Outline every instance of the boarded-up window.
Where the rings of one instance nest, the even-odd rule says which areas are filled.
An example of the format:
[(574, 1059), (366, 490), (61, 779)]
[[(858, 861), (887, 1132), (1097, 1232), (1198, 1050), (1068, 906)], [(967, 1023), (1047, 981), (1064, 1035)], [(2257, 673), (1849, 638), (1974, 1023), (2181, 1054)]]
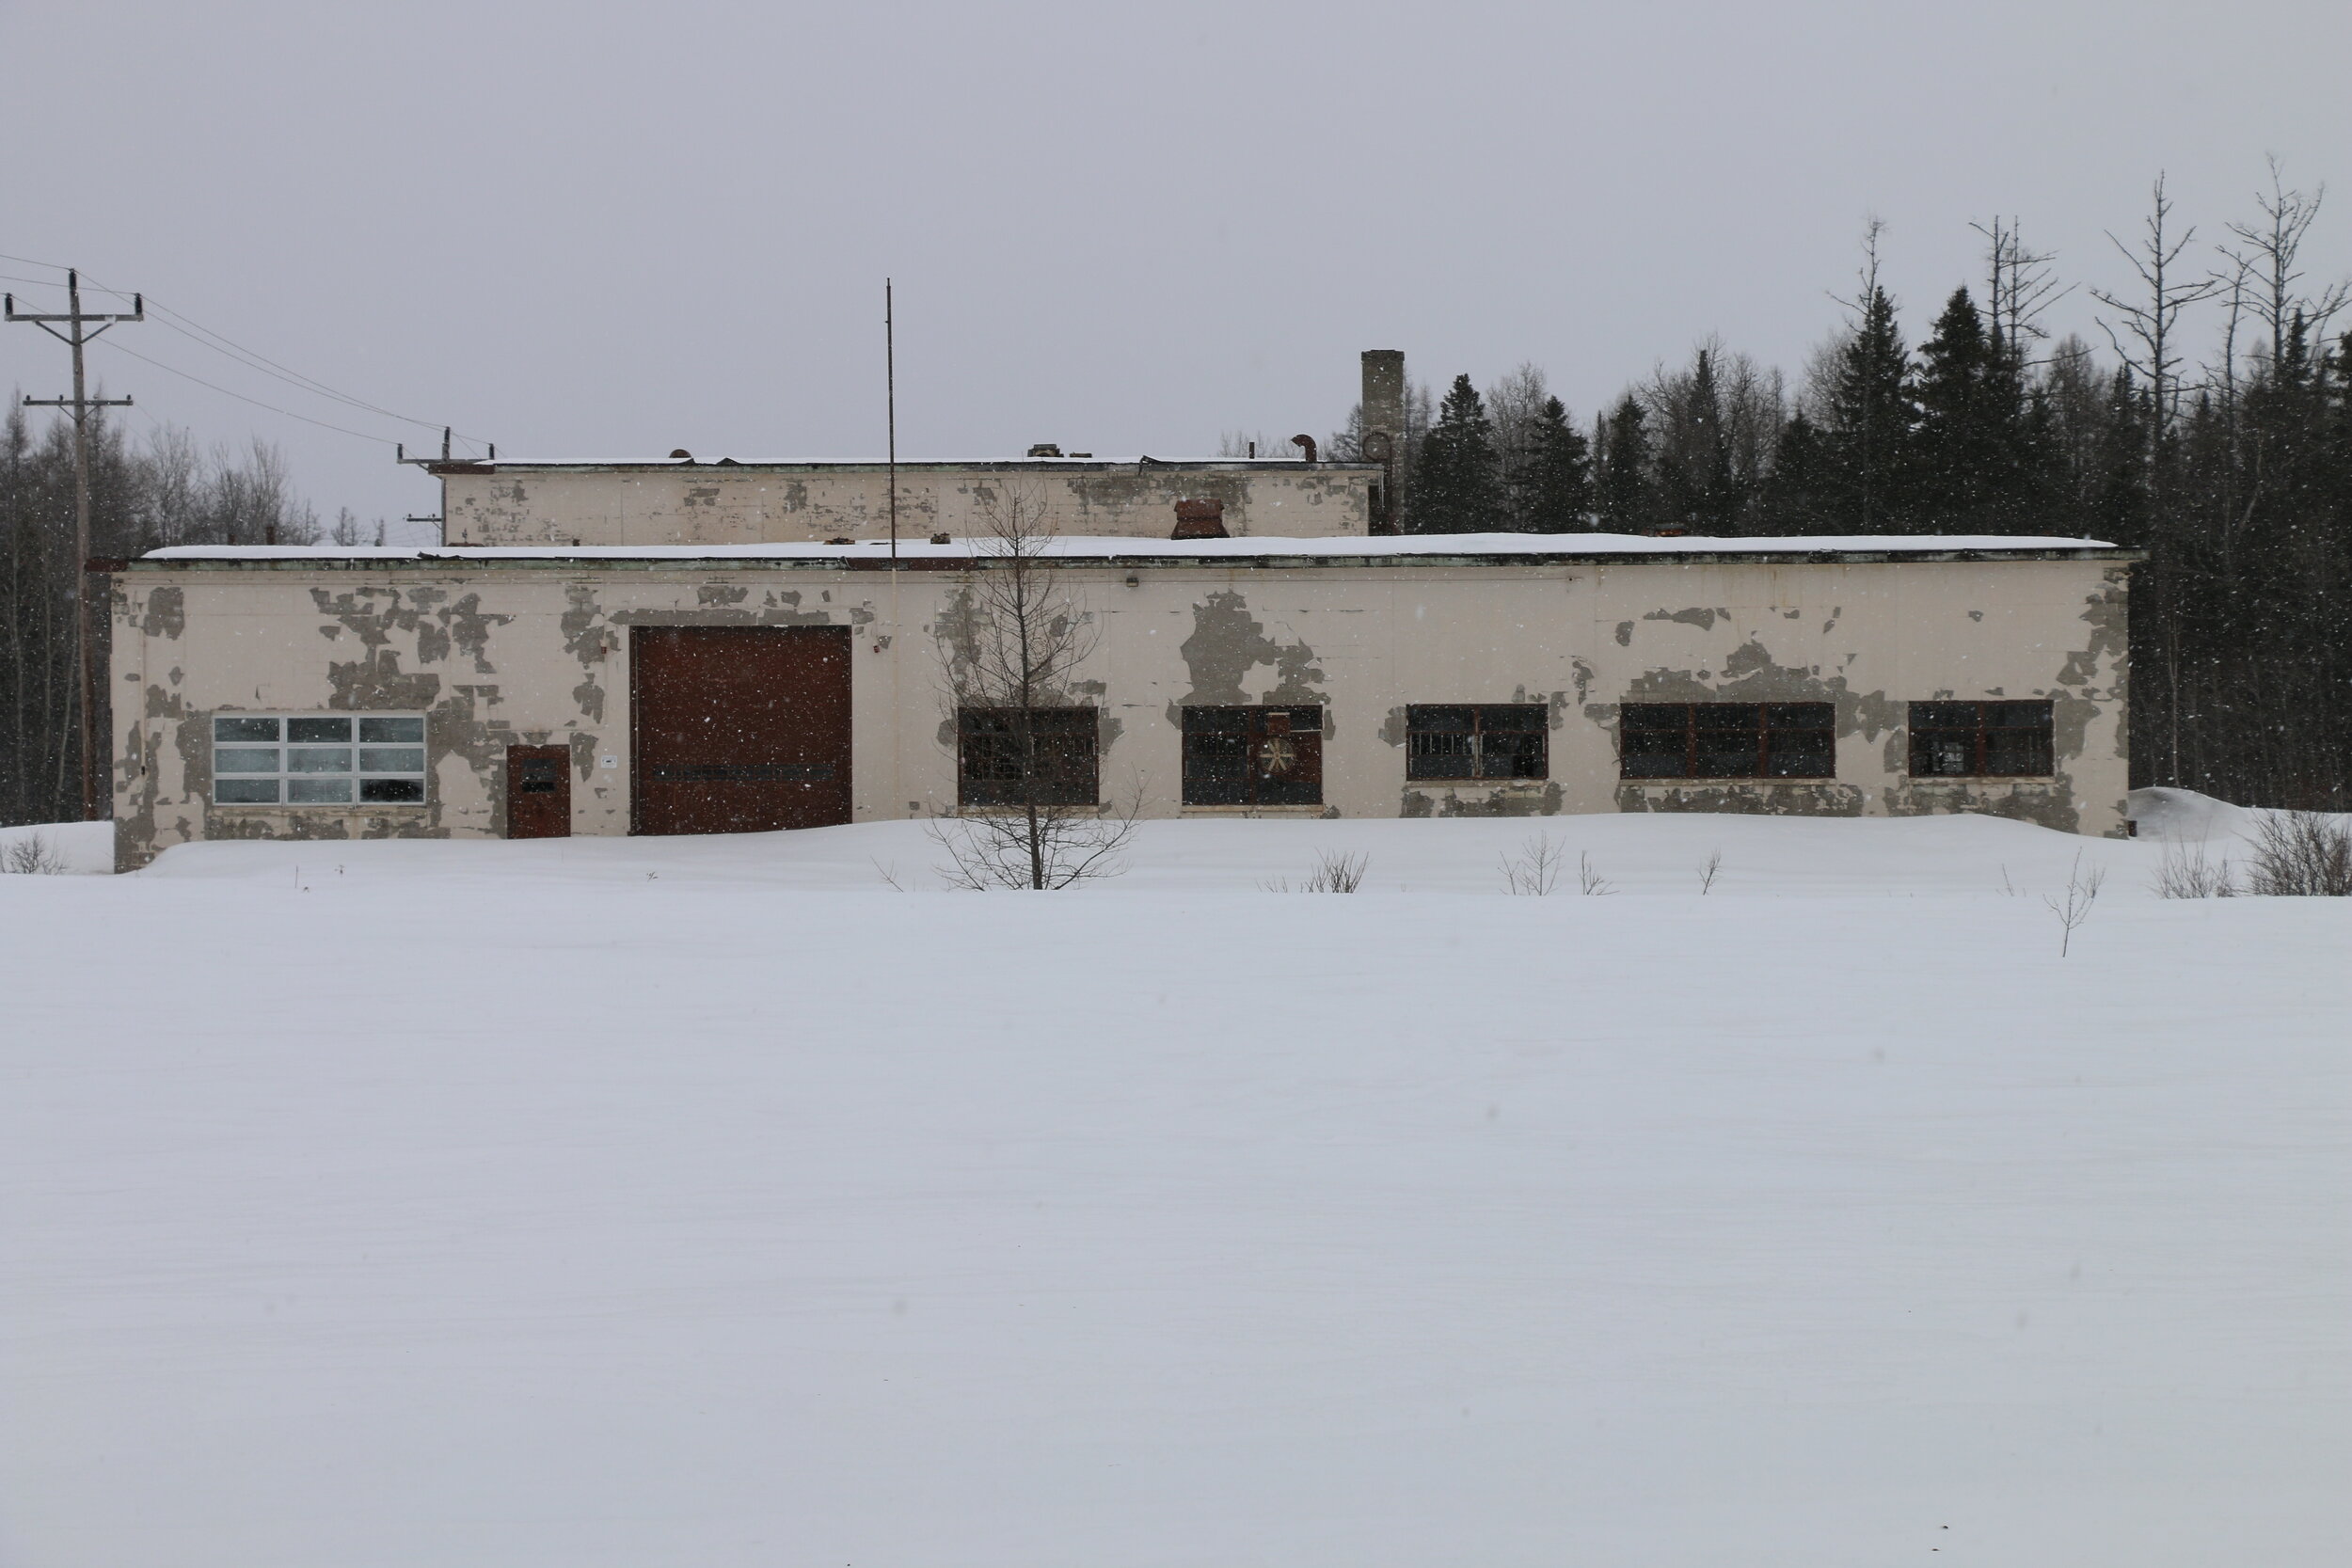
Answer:
[(1318, 805), (1322, 803), (1322, 708), (1318, 705), (1288, 706), (1187, 706), (1183, 710), (1184, 805)]
[(1542, 779), (1548, 776), (1547, 709), (1543, 705), (1413, 705), (1407, 706), (1407, 778), (1416, 781)]
[(1629, 779), (1698, 778), (1827, 778), (1835, 776), (1835, 711), (1832, 704), (1627, 704), (1622, 707), (1620, 734), (1621, 776)]
[(1097, 709), (1090, 707), (960, 709), (960, 801), (965, 806), (1095, 805), (1099, 797)]
[(1909, 707), (1910, 772), (1921, 777), (1986, 777), (2047, 775), (2054, 770), (2053, 705), (2046, 701), (1950, 701), (1913, 703)]

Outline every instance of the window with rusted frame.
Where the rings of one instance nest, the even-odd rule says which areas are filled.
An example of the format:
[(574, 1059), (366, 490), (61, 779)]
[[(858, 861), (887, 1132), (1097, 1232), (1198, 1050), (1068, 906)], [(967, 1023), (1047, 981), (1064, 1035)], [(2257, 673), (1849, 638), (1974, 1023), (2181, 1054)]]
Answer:
[(2053, 704), (2046, 700), (2030, 701), (1958, 701), (1915, 702), (1909, 705), (1910, 772), (1916, 777), (2007, 777), (2048, 775), (2054, 770)]
[(1534, 779), (1548, 778), (1547, 707), (1540, 704), (1503, 705), (1408, 705), (1406, 711), (1407, 779), (1424, 782)]
[(1184, 803), (1187, 805), (1317, 805), (1322, 803), (1322, 708), (1318, 705), (1279, 706), (1188, 706), (1183, 709)]
[(1620, 711), (1621, 777), (1631, 779), (1718, 778), (1830, 778), (1835, 776), (1835, 708), (1827, 703), (1769, 704), (1703, 703), (1695, 704), (1626, 704)]
[(1095, 707), (960, 709), (960, 803), (966, 806), (1062, 806), (1097, 804), (1099, 798), (1099, 725)]

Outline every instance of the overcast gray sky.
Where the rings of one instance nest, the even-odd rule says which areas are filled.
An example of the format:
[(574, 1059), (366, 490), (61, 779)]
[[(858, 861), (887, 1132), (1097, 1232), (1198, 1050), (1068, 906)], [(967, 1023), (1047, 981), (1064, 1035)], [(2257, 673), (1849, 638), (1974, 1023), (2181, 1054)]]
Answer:
[[(2132, 232), (2158, 169), (2204, 238), (2250, 211), (2271, 152), (2296, 184), (2338, 183), (2309, 252), (2317, 274), (2352, 272), (2352, 7), (2336, 0), (2217, 4), (1346, 5), (1064, 5), (123, 4), (0, 1), (0, 253), (83, 268), (368, 404), (496, 439), (503, 456), (866, 458), (882, 451), (882, 277), (897, 277), (901, 456), (1001, 456), (1042, 439), (1101, 453), (1197, 454), (1230, 428), (1325, 434), (1346, 416), (1361, 347), (1402, 347), (1416, 381), (1541, 363), (1577, 416), (1707, 334), (1792, 372), (1836, 322), (1867, 214), (1886, 220), (1886, 272), (1915, 342), (1942, 296), (1980, 271), (1975, 220), (2013, 214), (2069, 277), (2119, 287), (2129, 276), (2102, 231)], [(208, 440), (278, 440), (316, 504), (391, 516), (435, 509), (436, 486), (391, 463), (391, 440), (434, 441), (425, 430), (305, 394), (155, 323), (116, 329), (120, 347), (255, 399), (381, 439), (357, 439), (224, 397), (107, 346), (91, 354), (109, 388)], [(65, 351), (29, 326), (0, 327), (0, 389), (65, 390)], [(2092, 333), (2090, 301), (2077, 293), (2056, 322)], [(11, 281), (23, 303), (60, 296)]]

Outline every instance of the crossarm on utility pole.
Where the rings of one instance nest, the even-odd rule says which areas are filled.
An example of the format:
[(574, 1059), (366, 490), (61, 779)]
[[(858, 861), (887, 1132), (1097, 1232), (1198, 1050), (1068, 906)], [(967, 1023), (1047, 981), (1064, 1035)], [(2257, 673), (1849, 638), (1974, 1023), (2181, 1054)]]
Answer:
[(94, 618), (91, 597), (89, 491), (87, 422), (91, 408), (131, 405), (132, 399), (94, 399), (87, 396), (84, 346), (116, 323), (144, 321), (143, 295), (134, 294), (133, 313), (94, 313), (82, 310), (78, 270), (68, 270), (69, 310), (64, 313), (17, 312), (12, 294), (0, 295), (0, 312), (7, 322), (34, 324), (71, 347), (73, 390), (70, 398), (24, 399), (25, 405), (64, 407), (72, 411), (74, 438), (75, 527), (73, 567), (75, 575), (75, 638), (82, 819), (94, 821), (99, 816), (99, 764), (97, 754), (97, 687), (91, 646)]

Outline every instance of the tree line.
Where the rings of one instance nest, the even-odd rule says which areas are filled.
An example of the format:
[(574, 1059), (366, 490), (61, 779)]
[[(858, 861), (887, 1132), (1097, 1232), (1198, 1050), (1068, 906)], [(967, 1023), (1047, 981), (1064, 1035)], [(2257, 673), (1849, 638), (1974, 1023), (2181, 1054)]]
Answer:
[[(2014, 534), (2097, 537), (2148, 552), (2134, 576), (2131, 610), (2133, 783), (2184, 786), (2245, 803), (2352, 810), (2352, 333), (2340, 330), (2348, 286), (2310, 281), (2302, 253), (2321, 196), (2286, 187), (2274, 164), (2270, 187), (2210, 245), (2177, 221), (2161, 179), (2126, 256), (2131, 286), (2094, 292), (2105, 344), (2048, 335), (2039, 318), (2068, 289), (2010, 224), (1986, 226), (1985, 273), (1947, 296), (1915, 348), (1880, 275), (1880, 230), (1872, 226), (1844, 325), (1814, 353), (1797, 384), (1710, 339), (1677, 368), (1661, 367), (1580, 426), (1529, 364), (1482, 391), (1462, 374), (1438, 398), (1414, 388), (1400, 445), (1402, 525), (1406, 532), (1686, 532), (1693, 535)], [(1361, 408), (1331, 440), (1336, 457), (1360, 451)]]
[[(1711, 339), (1578, 422), (1531, 363), (1483, 389), (1458, 375), (1440, 397), (1411, 388), (1400, 448), (1402, 523), (1408, 531), (1680, 531), (1697, 535), (2035, 534), (2099, 537), (2148, 552), (2134, 577), (2131, 615), (2133, 783), (2186, 786), (2239, 802), (2352, 810), (2352, 332), (2340, 331), (2347, 285), (2312, 281), (2302, 251), (2322, 198), (2286, 186), (2274, 164), (2270, 186), (2211, 244), (2177, 221), (2161, 181), (2130, 244), (2128, 287), (2095, 291), (2105, 344), (2048, 335), (2039, 318), (2068, 289), (2009, 223), (1986, 225), (1985, 271), (1947, 296), (1915, 348), (1879, 273), (1880, 231), (1870, 230), (1844, 325), (1818, 348), (1795, 382)], [(72, 434), (62, 419), (35, 431), (15, 397), (0, 431), (0, 823), (62, 820), (76, 815)], [(92, 551), (119, 558), (175, 544), (383, 543), (382, 522), (363, 526), (347, 509), (324, 525), (267, 443), (204, 450), (186, 432), (164, 427), (137, 442), (101, 414), (91, 427)], [(1328, 448), (1340, 459), (1360, 453), (1360, 408)]]
[[(36, 431), (27, 421), (18, 395), (0, 426), (0, 824), (61, 821), (80, 816), (77, 695), (72, 641), (77, 562), (73, 562), (73, 463), (72, 423), (60, 417)], [(342, 544), (383, 543), (383, 523), (364, 526), (346, 509), (328, 526), (295, 491), (282, 454), (258, 439), (240, 449), (204, 448), (185, 430), (164, 425), (137, 442), (102, 413), (93, 415), (89, 436), (92, 550), (99, 557), (125, 558), (172, 545), (313, 544), (329, 535)]]

